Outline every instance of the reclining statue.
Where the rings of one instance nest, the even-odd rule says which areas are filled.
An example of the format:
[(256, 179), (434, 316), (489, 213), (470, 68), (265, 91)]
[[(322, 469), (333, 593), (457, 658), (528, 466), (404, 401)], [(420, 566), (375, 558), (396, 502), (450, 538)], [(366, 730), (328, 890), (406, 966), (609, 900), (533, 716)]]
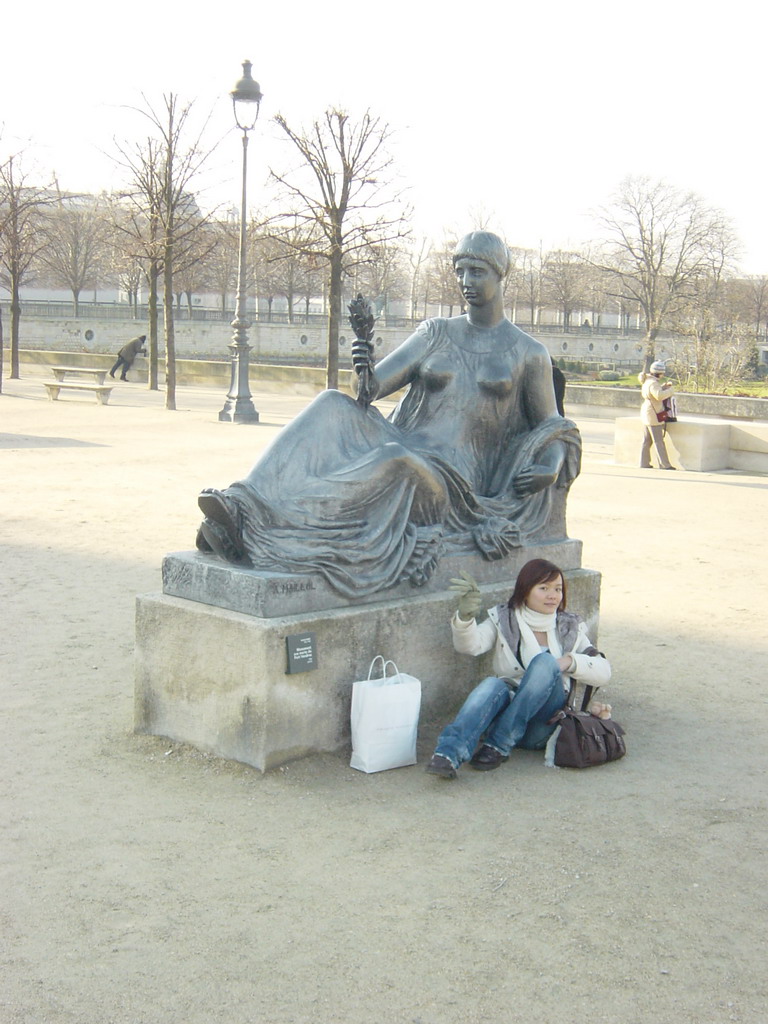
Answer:
[[(197, 547), (237, 564), (282, 573), (319, 573), (344, 597), (377, 593), (407, 580), (418, 587), (428, 580), (443, 553), (473, 552), (488, 560), (502, 558), (512, 550), (546, 536), (556, 490), (567, 490), (579, 472), (582, 443), (576, 426), (556, 412), (550, 357), (545, 347), (510, 322), (504, 315), (502, 285), (511, 265), (508, 249), (499, 236), (483, 231), (468, 234), (459, 244), (452, 260), (467, 312), (456, 317), (427, 319), (404, 343), (374, 366), (372, 343), (362, 330), (351, 351), (358, 382), (357, 400), (334, 389), (323, 392), (279, 434), (246, 477), (223, 490), (204, 489), (197, 502), (205, 517), (198, 532)], [(405, 388), (407, 392), (387, 420), (371, 402)]]

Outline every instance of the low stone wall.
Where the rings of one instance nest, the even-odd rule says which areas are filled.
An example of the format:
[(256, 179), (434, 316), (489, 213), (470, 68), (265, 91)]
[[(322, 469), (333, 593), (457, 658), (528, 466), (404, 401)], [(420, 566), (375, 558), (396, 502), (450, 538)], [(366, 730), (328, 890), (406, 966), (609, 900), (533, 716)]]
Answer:
[[(641, 399), (639, 389), (567, 383), (565, 397), (566, 413), (611, 418), (622, 415), (629, 411), (639, 414)], [(682, 393), (677, 396), (679, 413), (684, 416), (704, 416), (734, 420), (768, 421), (768, 399)], [(296, 393), (316, 394), (325, 388), (325, 368), (257, 362), (253, 352), (249, 377), (252, 390), (270, 388), (289, 389)], [(181, 385), (220, 386), (228, 388), (230, 380), (230, 365), (228, 361), (178, 358), (177, 363), (177, 382)], [(102, 366), (109, 368), (114, 361), (114, 354), (38, 349), (25, 349), (20, 352), (20, 362), (29, 366), (43, 367), (62, 363), (83, 366)], [(147, 366), (145, 357), (138, 357), (130, 373), (132, 380), (147, 381)], [(344, 368), (339, 371), (340, 388), (350, 391), (352, 371)], [(164, 370), (161, 364), (160, 377), (162, 382)]]
[[(149, 332), (146, 320), (98, 318), (89, 316), (80, 318), (23, 316), (20, 325), (20, 345), (25, 348), (49, 348), (61, 351), (114, 353), (131, 338)], [(639, 366), (638, 336), (575, 330), (567, 332), (533, 328), (521, 322), (520, 328), (536, 337), (548, 350), (553, 357), (627, 366)], [(324, 357), (327, 343), (327, 325), (323, 322), (302, 323), (299, 314), (293, 323), (276, 323), (255, 319), (248, 331), (254, 362), (262, 358), (291, 360)], [(231, 314), (224, 314), (221, 319), (193, 320), (177, 319), (174, 323), (176, 352), (179, 357), (227, 358), (227, 347), (232, 339)], [(389, 326), (383, 319), (377, 322), (373, 340), (377, 356), (382, 357), (404, 341), (414, 327), (401, 324)], [(345, 317), (341, 325), (339, 346), (342, 359), (349, 358), (352, 334)]]
[[(729, 419), (768, 421), (768, 399), (683, 393), (676, 394), (678, 415), (705, 416)], [(567, 383), (565, 401), (567, 407), (593, 409), (597, 415), (614, 416), (621, 415), (627, 410), (634, 410), (638, 415), (642, 401), (639, 389), (624, 388), (576, 383)]]
[[(325, 389), (326, 371), (321, 367), (316, 367), (250, 362), (249, 382), (253, 390), (285, 389), (295, 393), (313, 395)], [(26, 370), (44, 373), (47, 366), (58, 365), (111, 368), (115, 360), (115, 355), (95, 352), (68, 352), (57, 350), (32, 349), (20, 351), (20, 362)], [(179, 358), (176, 363), (177, 383), (183, 386), (221, 386), (226, 392), (231, 380), (231, 364), (227, 361)], [(147, 358), (138, 356), (129, 372), (130, 380), (147, 383)], [(350, 391), (352, 370), (339, 369), (340, 390)], [(162, 387), (165, 371), (162, 362), (159, 367), (159, 379)]]

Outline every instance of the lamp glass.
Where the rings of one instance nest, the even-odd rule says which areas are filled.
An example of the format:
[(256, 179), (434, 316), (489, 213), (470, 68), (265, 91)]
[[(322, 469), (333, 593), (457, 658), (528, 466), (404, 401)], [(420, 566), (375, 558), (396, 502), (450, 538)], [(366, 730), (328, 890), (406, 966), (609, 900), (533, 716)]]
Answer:
[(233, 102), (233, 109), (237, 126), (242, 130), (247, 132), (253, 129), (258, 118), (260, 104), (262, 97), (259, 85), (252, 77), (251, 73), (252, 63), (246, 60), (242, 63), (243, 74), (230, 94)]

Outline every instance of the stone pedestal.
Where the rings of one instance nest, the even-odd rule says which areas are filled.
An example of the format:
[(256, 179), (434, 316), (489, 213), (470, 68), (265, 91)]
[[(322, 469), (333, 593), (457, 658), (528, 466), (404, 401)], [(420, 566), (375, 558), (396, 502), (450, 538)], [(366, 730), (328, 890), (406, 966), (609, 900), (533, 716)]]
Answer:
[(283, 574), (255, 569), (244, 569), (197, 551), (178, 552), (165, 556), (162, 568), (163, 593), (247, 614), (270, 618), (283, 615), (293, 615), (332, 609), (353, 608), (380, 603), (384, 597), (387, 603), (410, 603), (414, 598), (443, 593), (463, 568), (480, 584), (498, 583), (510, 588), (520, 568), (531, 558), (544, 558), (567, 570), (580, 568), (582, 558), (582, 544), (578, 540), (564, 539), (519, 548), (503, 559), (488, 561), (475, 554), (449, 554), (441, 559), (431, 579), (420, 588), (405, 582), (382, 593), (346, 598), (338, 593), (318, 574)]
[[(471, 688), (490, 668), (490, 654), (480, 659), (455, 654), (448, 623), (456, 605), (455, 596), (444, 588), (426, 593), (408, 586), (408, 596), (345, 607), (323, 608), (322, 588), (294, 590), (295, 577), (272, 578), (266, 589), (294, 604), (301, 598), (306, 607), (290, 614), (275, 614), (275, 602), (267, 602), (273, 614), (251, 614), (210, 603), (166, 593), (137, 597), (135, 731), (187, 742), (203, 750), (265, 770), (311, 753), (336, 751), (349, 743), (349, 718), (352, 682), (367, 677), (372, 658), (379, 653), (423, 682), (422, 720), (449, 720)], [(596, 639), (601, 576), (596, 571), (574, 568), (567, 572), (568, 606), (588, 620), (591, 638)], [(288, 675), (286, 638), (309, 632), (315, 633), (317, 669)], [(210, 559), (211, 569), (224, 574), (216, 584), (217, 603), (240, 593), (239, 570)], [(517, 568), (507, 564), (506, 579), (480, 585), (487, 607), (508, 598)], [(581, 544), (565, 540), (561, 554), (579, 552)], [(520, 565), (533, 555), (528, 548), (520, 557)], [(183, 556), (182, 563), (196, 562), (196, 555)], [(305, 605), (318, 602), (312, 611)], [(458, 566), (452, 561), (451, 576)]]

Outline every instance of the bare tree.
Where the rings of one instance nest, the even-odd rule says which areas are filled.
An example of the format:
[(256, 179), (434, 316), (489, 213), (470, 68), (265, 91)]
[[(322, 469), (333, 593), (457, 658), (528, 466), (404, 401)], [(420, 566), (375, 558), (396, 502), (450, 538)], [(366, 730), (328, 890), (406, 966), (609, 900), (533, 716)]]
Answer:
[(309, 322), (311, 300), (323, 294), (325, 285), (325, 278), (322, 265), (315, 256), (305, 257), (300, 284), (300, 295), (303, 301), (305, 322)]
[(653, 181), (646, 177), (630, 177), (623, 182), (611, 207), (603, 210), (600, 219), (609, 236), (605, 249), (605, 257), (599, 265), (614, 276), (614, 294), (624, 302), (638, 303), (645, 319), (646, 366), (654, 359), (656, 337), (689, 299), (696, 279), (707, 274), (714, 260), (727, 260), (735, 255), (736, 243), (728, 221), (722, 212), (709, 207), (694, 193), (684, 192), (662, 181)]
[(206, 259), (206, 267), (210, 285), (219, 297), (222, 315), (226, 314), (228, 306), (228, 297), (230, 293), (234, 294), (237, 286), (239, 241), (239, 224), (236, 210), (233, 217), (226, 220), (218, 220), (210, 222), (206, 230), (217, 243)]
[(262, 228), (254, 227), (249, 233), (249, 278), (253, 275), (253, 283), (257, 297), (257, 306), (261, 303), (267, 303), (267, 321), (272, 322), (274, 299), (284, 292), (283, 274), (280, 265), (281, 260), (289, 255), (295, 257), (295, 252), (284, 247), (277, 233), (264, 232)]
[(113, 195), (106, 199), (107, 208), (108, 232), (106, 242), (106, 255), (105, 260), (108, 274), (120, 290), (126, 294), (133, 313), (134, 318), (138, 318), (138, 302), (144, 275), (141, 262), (126, 244), (127, 233), (117, 225), (120, 221), (127, 218), (122, 205)]
[(174, 258), (174, 279), (177, 298), (177, 308), (181, 303), (181, 297), (186, 295), (189, 314), (191, 320), (193, 307), (192, 298), (194, 293), (204, 289), (208, 280), (207, 262), (218, 247), (219, 239), (209, 229), (211, 224), (199, 216), (192, 218), (195, 223), (190, 225), (190, 229), (177, 243)]
[(29, 184), (19, 156), (10, 156), (0, 167), (0, 279), (10, 292), (11, 302), (10, 379), (19, 379), (19, 334), (21, 314), (20, 289), (46, 244), (46, 239), (40, 229), (42, 210), (54, 200), (51, 191)]
[(355, 123), (346, 112), (331, 108), (307, 130), (295, 131), (281, 114), (275, 120), (301, 156), (302, 167), (292, 172), (270, 172), (290, 207), (289, 217), (311, 229), (309, 243), (297, 247), (297, 251), (326, 262), (329, 269), (329, 318), (327, 352), (327, 388), (338, 388), (338, 342), (341, 317), (342, 275), (369, 257), (371, 248), (405, 237), (408, 233), (400, 197), (392, 187), (391, 156), (386, 152), (391, 131), (368, 111)]
[[(429, 258), (432, 250), (432, 242), (423, 237), (417, 243), (410, 248), (408, 261), (411, 273), (410, 302), (410, 315), (412, 319), (416, 318), (420, 296), (427, 291), (429, 278), (428, 267)], [(424, 304), (426, 305), (426, 296)]]
[(288, 322), (293, 322), (295, 305), (298, 298), (307, 294), (308, 288), (307, 275), (311, 276), (316, 287), (317, 275), (313, 266), (317, 259), (311, 259), (306, 253), (312, 246), (311, 225), (302, 225), (295, 219), (275, 228), (270, 229), (263, 224), (251, 233), (252, 240), (253, 262), (256, 273), (257, 293), (268, 302), (268, 319), (272, 320), (272, 305), (275, 297), (282, 296), (286, 301)]
[(556, 250), (547, 254), (542, 269), (551, 299), (557, 306), (562, 314), (563, 331), (571, 330), (571, 319), (573, 312), (584, 305), (587, 286), (587, 269), (583, 258), (577, 253)]
[(543, 267), (544, 259), (541, 251), (530, 249), (514, 249), (514, 273), (518, 283), (516, 288), (523, 302), (523, 298), (529, 310), (529, 322), (531, 327), (536, 326), (539, 322), (543, 301), (543, 290), (544, 286)]
[(190, 138), (190, 115), (192, 103), (181, 104), (177, 95), (170, 93), (163, 96), (162, 108), (157, 110), (144, 98), (145, 106), (137, 111), (149, 121), (153, 134), (131, 151), (118, 146), (125, 167), (129, 170), (133, 188), (129, 195), (135, 206), (137, 227), (142, 220), (148, 228), (148, 246), (145, 251), (149, 258), (151, 281), (159, 270), (163, 276), (164, 325), (166, 356), (166, 409), (176, 409), (176, 370), (174, 314), (174, 272), (183, 252), (189, 247), (194, 234), (207, 219), (202, 215), (191, 191), (192, 185), (212, 152), (202, 144), (206, 125)]
[(353, 290), (354, 295), (361, 293), (370, 295), (376, 315), (386, 315), (388, 304), (393, 301), (397, 301), (407, 296), (409, 289), (408, 275), (406, 269), (406, 259), (402, 246), (395, 244), (384, 244), (379, 246), (373, 246), (368, 260), (360, 265), (355, 275)]
[(768, 334), (768, 276), (752, 276), (747, 279), (747, 299), (754, 325), (756, 338)]
[(148, 389), (158, 391), (158, 283), (161, 271), (159, 158), (155, 141), (148, 139), (145, 146), (137, 146), (136, 155), (121, 152), (124, 166), (129, 169), (132, 179), (128, 190), (119, 197), (119, 202), (113, 205), (113, 225), (116, 237), (122, 240), (118, 247), (123, 264), (128, 267), (139, 266), (147, 285), (148, 329)]
[(714, 247), (708, 267), (693, 280), (685, 302), (680, 304), (670, 324), (675, 335), (677, 349), (682, 343), (684, 358), (677, 362), (676, 370), (685, 390), (721, 391), (742, 378), (756, 354), (755, 345), (756, 338), (751, 317), (740, 307), (738, 289), (728, 275), (728, 261), (724, 244)]
[(81, 291), (89, 287), (95, 288), (100, 275), (104, 274), (106, 251), (106, 244), (109, 228), (101, 198), (84, 195), (64, 195), (56, 184), (56, 199), (44, 220), (43, 228), (46, 244), (41, 253), (41, 262), (50, 272), (54, 281), (70, 290), (73, 297), (73, 316), (78, 317)]
[(442, 308), (447, 307), (449, 316), (453, 316), (454, 306), (462, 306), (460, 289), (458, 287), (452, 260), (458, 240), (455, 236), (446, 236), (440, 246), (431, 251), (428, 264), (428, 270), (431, 300), (440, 304), (442, 316)]

